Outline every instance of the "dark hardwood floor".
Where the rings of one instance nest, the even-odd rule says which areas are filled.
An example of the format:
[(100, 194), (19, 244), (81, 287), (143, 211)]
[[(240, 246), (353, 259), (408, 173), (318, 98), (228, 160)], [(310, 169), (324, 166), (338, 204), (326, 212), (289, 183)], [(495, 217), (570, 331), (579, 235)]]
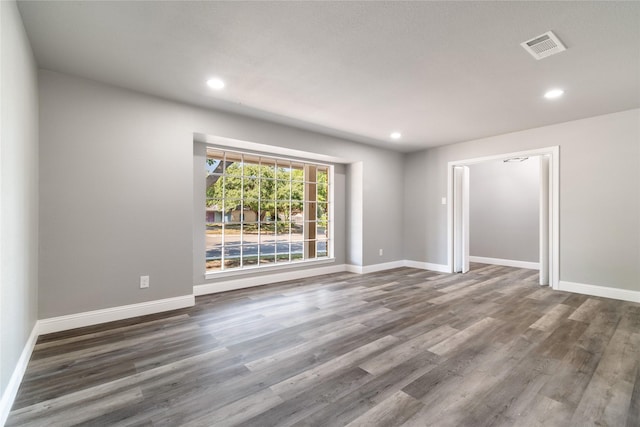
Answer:
[(537, 271), (475, 264), (468, 275), (450, 275), (408, 268), (363, 275), (341, 273), (197, 298), (196, 307), (40, 337), (6, 425), (49, 426), (89, 425), (98, 426), (344, 426), (640, 426), (640, 304), (555, 291), (537, 285)]

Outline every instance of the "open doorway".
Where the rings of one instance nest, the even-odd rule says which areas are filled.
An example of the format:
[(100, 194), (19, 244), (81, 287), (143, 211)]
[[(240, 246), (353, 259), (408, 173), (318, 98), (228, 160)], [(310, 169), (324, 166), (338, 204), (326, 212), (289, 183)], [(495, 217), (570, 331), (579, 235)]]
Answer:
[(488, 161), (500, 161), (517, 158), (534, 157), (539, 158), (540, 184), (539, 222), (538, 229), (540, 285), (549, 285), (557, 290), (559, 279), (559, 208), (559, 147), (549, 147), (541, 149), (454, 161), (448, 163), (448, 198), (449, 202), (448, 217), (448, 266), (450, 272), (466, 272), (469, 268), (469, 171), (469, 166)]

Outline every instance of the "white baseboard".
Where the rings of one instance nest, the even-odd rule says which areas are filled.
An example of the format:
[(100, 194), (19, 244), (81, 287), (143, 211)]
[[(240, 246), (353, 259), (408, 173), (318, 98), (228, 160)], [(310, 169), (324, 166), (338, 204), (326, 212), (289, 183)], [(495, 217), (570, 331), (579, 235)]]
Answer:
[(194, 295), (183, 296), (151, 301), (104, 309), (44, 319), (38, 321), (38, 330), (39, 334), (45, 334), (67, 330), (135, 317), (193, 306), (195, 303)]
[(0, 403), (0, 426), (4, 426), (9, 414), (25, 372), (32, 353), (38, 337), (38, 322), (36, 322), (19, 358), (12, 374), (1, 398)]
[(450, 273), (449, 267), (447, 265), (430, 263), (426, 262), (422, 262), (409, 260), (404, 260), (404, 266), (414, 268), (429, 270), (444, 273)]
[(347, 264), (345, 264), (345, 271), (347, 272), (359, 274), (363, 274), (363, 268), (362, 266)]
[(405, 261), (399, 260), (400, 261), (395, 261), (365, 266), (350, 265), (346, 265), (346, 271), (347, 271), (359, 274), (366, 274), (397, 268), (405, 266)]
[(402, 267), (410, 267), (431, 270), (441, 272), (448, 272), (448, 267), (444, 265), (402, 260), (365, 266), (361, 266), (346, 264), (300, 270), (294, 270), (278, 273), (252, 277), (221, 280), (214, 283), (209, 283), (198, 285), (194, 285), (193, 290), (194, 296), (198, 296), (254, 287), (274, 283), (311, 277), (319, 275), (343, 272), (349, 272), (359, 274), (364, 274), (377, 272)]
[(291, 270), (283, 272), (252, 277), (246, 277), (234, 279), (223, 279), (214, 283), (209, 283), (193, 286), (193, 292), (194, 296), (198, 296), (229, 291), (234, 290), (247, 288), (291, 280), (299, 279), (326, 274), (336, 273), (348, 271), (344, 264), (330, 266), (297, 270)]
[(571, 292), (588, 295), (608, 298), (633, 302), (640, 303), (640, 291), (636, 291), (617, 288), (613, 288), (594, 285), (571, 282), (560, 280), (558, 286), (558, 290)]
[(474, 262), (488, 264), (520, 268), (537, 270), (541, 269), (538, 262), (531, 262), (515, 260), (502, 259), (483, 257), (473, 256), (469, 256), (470, 262)]

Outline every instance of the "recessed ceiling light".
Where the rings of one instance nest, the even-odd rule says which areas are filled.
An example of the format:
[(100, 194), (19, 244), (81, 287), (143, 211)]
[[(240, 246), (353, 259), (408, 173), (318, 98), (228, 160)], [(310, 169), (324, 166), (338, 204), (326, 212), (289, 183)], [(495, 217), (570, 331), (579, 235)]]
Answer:
[(548, 99), (554, 99), (559, 97), (563, 95), (564, 94), (564, 90), (560, 89), (553, 89), (551, 90), (550, 90), (544, 94), (544, 97)]
[(396, 140), (401, 138), (402, 136), (400, 132), (394, 132), (390, 134), (390, 138)]
[(211, 88), (215, 90), (220, 90), (224, 88), (225, 84), (221, 79), (217, 78), (212, 78), (207, 81), (207, 85)]

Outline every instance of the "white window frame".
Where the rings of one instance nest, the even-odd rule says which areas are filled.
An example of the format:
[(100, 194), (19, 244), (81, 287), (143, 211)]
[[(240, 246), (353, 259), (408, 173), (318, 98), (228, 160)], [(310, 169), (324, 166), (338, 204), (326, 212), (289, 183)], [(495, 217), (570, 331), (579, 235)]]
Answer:
[[(278, 154), (283, 151), (287, 152), (306, 154), (302, 152), (274, 147), (278, 153), (252, 149), (243, 147), (249, 145), (264, 147), (260, 144), (256, 144), (216, 137), (209, 137), (205, 143), (205, 148), (220, 151), (251, 156), (259, 156), (277, 161), (293, 162), (319, 166), (327, 168), (328, 189), (327, 194), (328, 231), (327, 240), (327, 256), (319, 258), (314, 258), (291, 260), (291, 246), (289, 262), (277, 262), (267, 264), (236, 267), (226, 270), (208, 271), (205, 264), (205, 277), (208, 279), (245, 274), (252, 272), (270, 271), (291, 268), (297, 266), (306, 266), (331, 263), (335, 262), (334, 248), (335, 238), (334, 188), (335, 184), (334, 164), (318, 159), (318, 157), (329, 160), (330, 156), (315, 155), (311, 158), (304, 156), (289, 156)], [(306, 240), (303, 240), (304, 253), (306, 253)], [(306, 196), (304, 201), (305, 207), (308, 202)], [(224, 144), (231, 141), (237, 144)], [(224, 242), (221, 249), (224, 253)], [(241, 228), (241, 243), (242, 241), (242, 225)], [(224, 266), (224, 257), (221, 260)], [(238, 141), (242, 146), (238, 147)], [(245, 224), (242, 220), (239, 224)], [(291, 204), (291, 195), (289, 202)]]

